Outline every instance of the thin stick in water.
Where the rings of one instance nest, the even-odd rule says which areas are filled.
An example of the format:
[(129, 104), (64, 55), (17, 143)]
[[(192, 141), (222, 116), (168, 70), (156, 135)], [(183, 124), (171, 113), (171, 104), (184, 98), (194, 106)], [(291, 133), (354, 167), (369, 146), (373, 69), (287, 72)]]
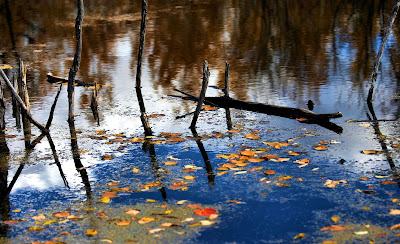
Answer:
[(210, 74), (208, 65), (207, 61), (204, 61), (203, 66), (203, 78), (201, 91), (197, 106), (191, 123), (190, 128), (195, 128), (197, 120), (201, 110), (203, 102), (204, 102), (205, 98), (205, 96), (208, 84), (209, 76)]

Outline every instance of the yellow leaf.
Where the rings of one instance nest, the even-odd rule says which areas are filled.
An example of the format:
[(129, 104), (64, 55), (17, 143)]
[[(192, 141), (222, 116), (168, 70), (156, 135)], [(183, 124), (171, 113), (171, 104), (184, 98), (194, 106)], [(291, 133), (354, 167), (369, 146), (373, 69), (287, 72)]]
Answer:
[(153, 218), (145, 217), (141, 219), (137, 222), (140, 224), (145, 224), (150, 222), (155, 221), (155, 218)]
[(225, 171), (224, 172), (220, 172), (215, 175), (219, 176), (223, 175), (229, 172)]
[(391, 209), (389, 213), (391, 215), (400, 215), (400, 209)]
[(115, 223), (116, 225), (121, 226), (125, 226), (129, 225), (131, 221), (127, 220), (128, 221), (122, 221)]
[(115, 157), (112, 155), (103, 155), (102, 158), (104, 160), (109, 160)]
[(181, 200), (179, 201), (175, 204), (181, 205), (185, 203), (186, 202), (188, 201), (186, 200)]
[(332, 216), (331, 219), (333, 222), (338, 222), (340, 218), (337, 216)]
[(156, 200), (152, 199), (146, 199), (146, 202), (158, 202)]
[(149, 230), (150, 235), (151, 234), (165, 230), (164, 228), (157, 228)]
[(34, 216), (31, 218), (37, 221), (38, 220), (42, 220), (46, 219), (46, 216), (42, 214), (41, 214)]
[(58, 218), (64, 218), (69, 216), (71, 214), (68, 212), (56, 212), (58, 213), (54, 213), (53, 215)]
[(306, 234), (304, 233), (300, 233), (293, 238), (295, 239), (302, 239), (306, 237)]
[(165, 214), (169, 214), (173, 212), (173, 210), (167, 210), (166, 209)]
[(289, 180), (287, 179), (292, 179), (292, 176), (282, 176), (278, 178), (278, 181)]
[(8, 65), (1, 65), (0, 68), (4, 70), (5, 69), (12, 69), (12, 66)]
[(45, 229), (43, 227), (35, 226), (30, 228), (27, 230), (32, 232), (33, 231), (42, 231)]
[(192, 176), (188, 175), (183, 178), (186, 180), (192, 180), (198, 178), (196, 176)]
[(175, 161), (165, 161), (164, 164), (168, 166), (172, 166), (177, 164), (179, 162)]
[(133, 168), (132, 171), (133, 173), (137, 173), (141, 170), (138, 168)]
[(45, 222), (44, 221), (43, 226), (49, 225), (57, 221), (55, 220), (50, 220)]
[(93, 236), (97, 235), (98, 231), (97, 233), (97, 230), (93, 229), (90, 229), (86, 231), (85, 234), (87, 236)]
[(368, 127), (372, 125), (369, 123), (360, 123), (362, 124), (357, 124), (362, 127)]
[(103, 197), (98, 201), (101, 203), (108, 203), (112, 200), (108, 197)]
[(21, 209), (16, 209), (12, 211), (16, 213), (21, 212)]
[(211, 111), (219, 109), (214, 107), (213, 107), (209, 105), (205, 105), (204, 109), (206, 110), (204, 111)]
[(327, 146), (322, 145), (318, 145), (313, 147), (315, 148), (313, 149), (317, 150), (321, 150), (320, 151), (329, 149), (327, 147)]

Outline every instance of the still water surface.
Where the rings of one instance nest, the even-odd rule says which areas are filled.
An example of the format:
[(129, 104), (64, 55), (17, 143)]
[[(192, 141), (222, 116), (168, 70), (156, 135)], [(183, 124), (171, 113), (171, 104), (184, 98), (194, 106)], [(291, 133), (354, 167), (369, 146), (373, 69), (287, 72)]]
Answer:
[[(307, 109), (306, 101), (313, 100), (316, 113), (342, 112), (344, 116), (331, 121), (344, 128), (343, 133), (338, 134), (316, 125), (303, 124), (293, 120), (237, 110), (231, 110), (233, 124), (244, 126), (243, 132), (226, 137), (204, 140), (204, 147), (215, 174), (223, 161), (216, 155), (236, 152), (245, 146), (267, 148), (264, 144), (243, 138), (258, 129), (262, 141), (284, 141), (297, 136), (304, 137), (291, 150), (306, 151), (313, 164), (303, 169), (291, 164), (263, 164), (264, 169), (271, 168), (284, 175), (307, 179), (305, 183), (294, 183), (289, 188), (278, 188), (259, 181), (264, 177), (262, 172), (210, 179), (210, 169), (199, 173), (188, 191), (158, 190), (122, 195), (112, 202), (116, 205), (132, 205), (150, 198), (171, 203), (184, 199), (198, 203), (218, 206), (221, 215), (217, 225), (182, 238), (193, 242), (286, 243), (299, 233), (307, 233), (308, 242), (318, 242), (330, 237), (319, 229), (334, 223), (329, 219), (336, 214), (347, 222), (388, 227), (398, 223), (387, 214), (388, 206), (400, 192), (396, 185), (380, 189), (375, 174), (396, 176), (395, 165), (398, 161), (398, 149), (394, 146), (398, 137), (400, 60), (400, 27), (396, 24), (385, 51), (374, 97), (374, 107), (377, 119), (387, 121), (365, 128), (347, 120), (368, 120), (366, 100), (370, 73), (394, 1), (330, 1), (326, 0), (292, 1), (164, 1), (150, 0), (149, 4), (142, 76), (142, 89), (148, 114), (162, 114), (166, 116), (149, 119), (155, 135), (165, 132), (176, 132), (192, 137), (189, 127), (191, 116), (180, 119), (174, 118), (194, 110), (196, 104), (167, 96), (179, 89), (195, 95), (200, 92), (203, 60), (208, 60), (211, 75), (209, 85), (223, 87), (225, 62), (230, 63), (230, 95), (237, 99)], [(134, 187), (137, 181), (143, 182), (160, 178), (154, 159), (161, 165), (168, 155), (181, 159), (186, 163), (207, 168), (196, 141), (187, 141), (175, 145), (157, 144), (149, 152), (141, 149), (141, 144), (128, 144), (124, 150), (117, 150), (121, 145), (104, 143), (122, 133), (125, 138), (144, 136), (134, 87), (140, 27), (140, 1), (87, 1), (85, 5), (82, 60), (77, 78), (86, 82), (100, 84), (99, 95), (100, 126), (94, 119), (89, 106), (92, 92), (90, 88), (76, 87), (76, 129), (83, 132), (77, 136), (82, 166), (87, 167), (84, 175), (72, 158), (70, 135), (67, 122), (68, 109), (66, 87), (62, 89), (50, 130), (69, 189), (65, 185), (46, 138), (29, 154), (25, 151), (22, 132), (15, 127), (11, 106), (7, 106), (7, 135), (18, 135), (7, 140), (11, 158), (2, 158), (2, 184), (4, 189), (24, 163), (21, 174), (14, 185), (2, 216), (2, 220), (26, 218), (23, 214), (54, 208), (54, 203), (60, 202), (60, 212), (71, 203), (90, 202), (99, 198), (105, 186), (112, 179)], [(1, 63), (15, 66), (18, 56), (28, 65), (28, 78), (32, 115), (45, 124), (59, 86), (47, 83), (47, 73), (67, 78), (73, 57), (75, 5), (73, 1), (4, 1), (1, 5), (0, 25), (5, 27), (0, 42)], [(224, 110), (203, 112), (197, 125), (200, 135), (212, 135), (214, 130), (228, 135)], [(44, 234), (32, 235), (27, 225), (2, 227), (2, 236), (21, 241), (26, 236), (43, 241), (51, 239)], [(381, 134), (386, 135), (390, 153), (372, 156), (361, 154), (361, 150), (382, 150)], [(350, 186), (332, 190), (323, 186), (326, 179), (346, 180)], [(161, 177), (165, 186), (182, 176), (181, 170), (168, 168), (169, 173)], [(371, 198), (355, 192), (374, 184), (378, 184), (379, 197)], [(323, 140), (341, 142), (322, 152), (317, 152), (311, 148)], [(139, 167), (144, 173), (134, 180), (129, 172), (132, 167)], [(220, 91), (208, 88), (207, 96), (223, 95)], [(104, 140), (93, 140), (103, 130), (109, 137)], [(360, 182), (358, 178), (366, 174), (371, 178), (369, 183)], [(272, 148), (269, 153), (283, 156), (285, 152)], [(102, 160), (102, 156), (111, 154), (115, 157), (109, 161)], [(244, 204), (231, 203), (233, 199), (240, 199)], [(366, 206), (373, 208), (375, 212), (362, 210)], [(6, 93), (6, 102), (11, 103), (10, 95)], [(21, 208), (22, 213), (11, 212)], [(317, 137), (303, 136), (312, 133)]]

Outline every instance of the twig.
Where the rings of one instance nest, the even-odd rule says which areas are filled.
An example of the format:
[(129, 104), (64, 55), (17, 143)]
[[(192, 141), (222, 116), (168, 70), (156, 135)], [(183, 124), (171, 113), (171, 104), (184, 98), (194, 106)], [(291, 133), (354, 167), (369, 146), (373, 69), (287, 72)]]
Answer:
[(208, 84), (209, 76), (210, 74), (208, 65), (207, 61), (204, 61), (203, 66), (203, 78), (201, 91), (197, 106), (196, 110), (194, 114), (192, 122), (190, 126), (190, 128), (195, 128), (196, 123), (199, 115), (200, 113), (201, 108), (204, 101), (207, 88)]
[(143, 98), (141, 90), (141, 68), (143, 53), (145, 37), (146, 29), (147, 4), (147, 0), (142, 0), (141, 24), (140, 35), (140, 39), (138, 57), (137, 67), (136, 78), (136, 87), (135, 87), (141, 114), (140, 117), (142, 123), (145, 131), (145, 135), (152, 135), (152, 130), (148, 122)]
[(34, 119), (30, 112), (27, 109), (25, 105), (17, 93), (2, 69), (0, 69), (0, 74), (7, 86), (10, 90), (12, 94), (15, 98), (19, 104), (24, 114), (25, 113), (28, 117), (28, 118), (31, 122), (32, 123), (40, 129), (44, 134), (48, 134), (48, 129), (44, 127), (44, 126)]
[(68, 96), (69, 108), (68, 121), (73, 121), (74, 119), (74, 95), (75, 77), (80, 65), (82, 48), (82, 24), (83, 20), (84, 10), (83, 0), (77, 0), (77, 6), (78, 10), (75, 25), (76, 44), (76, 48), (72, 66), (71, 67), (69, 72), (68, 81)]
[(379, 49), (378, 54), (375, 60), (372, 74), (371, 74), (369, 82), (370, 83), (370, 87), (367, 100), (368, 103), (371, 103), (372, 101), (373, 92), (374, 88), (377, 78), (379, 68), (381, 63), (381, 59), (383, 54), (384, 49), (388, 39), (400, 5), (400, 0), (397, 0), (396, 4), (393, 6), (391, 14), (389, 19), (388, 24), (385, 30), (384, 37), (382, 41)]

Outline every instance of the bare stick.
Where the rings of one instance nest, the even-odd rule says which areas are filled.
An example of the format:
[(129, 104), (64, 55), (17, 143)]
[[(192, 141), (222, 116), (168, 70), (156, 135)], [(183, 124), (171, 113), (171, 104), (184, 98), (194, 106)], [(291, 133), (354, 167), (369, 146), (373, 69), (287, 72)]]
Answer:
[(140, 109), (141, 115), (140, 117), (145, 131), (145, 135), (150, 135), (152, 134), (152, 130), (148, 122), (143, 98), (141, 90), (141, 66), (142, 62), (144, 45), (146, 29), (147, 4), (147, 0), (142, 0), (142, 10), (141, 14), (142, 18), (141, 21), (140, 40), (138, 56), (137, 70), (136, 75), (136, 92)]
[(6, 109), (3, 94), (3, 90), (0, 82), (0, 135), (5, 128), (5, 113)]
[(207, 88), (208, 84), (209, 76), (210, 74), (208, 65), (207, 61), (204, 61), (203, 66), (203, 78), (201, 91), (199, 99), (196, 110), (191, 123), (190, 128), (195, 128), (196, 123), (200, 112), (201, 110), (202, 105), (204, 101)]
[[(21, 113), (19, 105), (18, 105), (16, 100), (14, 96), (12, 96), (13, 115), (14, 116), (16, 120), (16, 124), (17, 128), (21, 128)], [(13, 80), (12, 78), (13, 83), (12, 83), (15, 90), (16, 90), (17, 94), (19, 94), (18, 84), (17, 80), (17, 76), (14, 71), (13, 76)]]
[[(30, 107), (29, 96), (26, 81), (26, 77), (27, 69), (23, 62), (20, 59), (19, 62), (18, 84), (19, 94), (26, 107), (27, 111), (31, 112), (30, 111)], [(30, 122), (25, 113), (22, 113), (22, 121), (25, 140), (25, 147), (29, 147), (31, 139), (31, 126)]]
[(400, 0), (397, 0), (396, 4), (393, 6), (392, 10), (387, 27), (386, 27), (383, 40), (382, 41), (379, 49), (378, 54), (375, 60), (372, 74), (371, 74), (369, 82), (370, 83), (370, 87), (367, 100), (368, 103), (371, 103), (372, 101), (373, 92), (374, 88), (377, 78), (379, 68), (381, 63), (381, 59), (383, 54), (384, 49), (388, 39), (400, 5)]
[(226, 62), (225, 65), (225, 88), (223, 89), (224, 93), (225, 98), (226, 97), (229, 97), (229, 78), (230, 66), (228, 62)]
[(75, 25), (76, 44), (76, 48), (73, 63), (71, 67), (69, 72), (68, 83), (68, 94), (69, 110), (68, 121), (73, 121), (74, 119), (74, 89), (75, 77), (80, 65), (81, 56), (82, 48), (82, 26), (84, 11), (83, 0), (77, 0), (77, 6), (78, 10)]
[(20, 105), (21, 108), (24, 114), (25, 113), (28, 117), (28, 118), (31, 122), (32, 123), (40, 129), (43, 133), (48, 134), (48, 128), (47, 130), (44, 126), (34, 119), (30, 112), (27, 109), (25, 105), (17, 93), (5, 74), (1, 68), (0, 70), (0, 74), (1, 76), (12, 93), (12, 94)]

